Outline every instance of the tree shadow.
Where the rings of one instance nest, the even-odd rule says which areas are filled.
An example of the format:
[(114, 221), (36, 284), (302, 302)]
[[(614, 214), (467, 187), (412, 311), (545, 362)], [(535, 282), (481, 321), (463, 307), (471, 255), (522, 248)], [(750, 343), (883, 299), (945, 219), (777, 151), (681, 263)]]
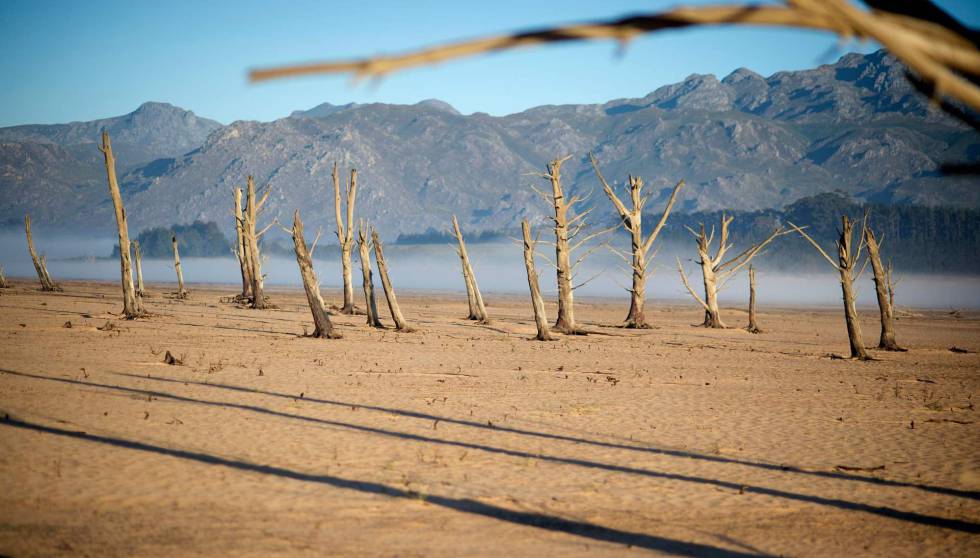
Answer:
[(163, 392), (39, 375), (0, 369), (1, 372), (21, 377), (108, 389), (188, 403), (229, 408), (332, 427), (337, 427), (392, 438), (468, 449), (523, 459), (533, 459), (546, 462), (647, 477), (706, 485), (741, 493), (750, 492), (774, 497), (878, 515), (884, 517), (971, 533), (980, 533), (980, 525), (966, 521), (951, 519), (839, 499), (796, 493), (783, 490), (685, 474), (665, 472), (593, 461), (585, 459), (557, 456), (496, 447), (478, 443), (444, 439), (412, 433), (393, 431), (380, 428), (290, 413), (247, 404), (202, 400)]
[(421, 500), (439, 507), (525, 526), (606, 542), (631, 546), (677, 555), (734, 558), (763, 556), (759, 554), (735, 551), (708, 545), (620, 530), (582, 521), (578, 521), (541, 513), (516, 511), (469, 499), (417, 493), (374, 482), (349, 479), (330, 475), (316, 475), (284, 468), (235, 460), (200, 452), (171, 448), (135, 441), (68, 430), (18, 420), (8, 417), (0, 425), (128, 449), (153, 453), (237, 470), (274, 476), (304, 482), (317, 483), (335, 488), (410, 500)]
[[(740, 465), (772, 471), (791, 473), (831, 479), (867, 483), (882, 486), (913, 488), (944, 495), (980, 500), (980, 492), (849, 474), (835, 471), (810, 470), (788, 465), (768, 463), (681, 450), (634, 445), (544, 432), (457, 418), (409, 410), (316, 398), (305, 396), (303, 401), (346, 408), (352, 407), (406, 417), (435, 421), (463, 426), (593, 446), (700, 460), (709, 462)], [(296, 399), (295, 395), (226, 384), (174, 379), (155, 376), (124, 373), (112, 373), (121, 376), (168, 383), (187, 384), (288, 399)]]

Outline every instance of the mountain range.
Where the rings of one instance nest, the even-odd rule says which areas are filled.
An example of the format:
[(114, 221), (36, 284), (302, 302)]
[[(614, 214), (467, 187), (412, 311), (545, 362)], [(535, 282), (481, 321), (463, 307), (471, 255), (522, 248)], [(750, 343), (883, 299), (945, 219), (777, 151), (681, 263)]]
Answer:
[(446, 102), (430, 100), (411, 105), (373, 104), (320, 105), (271, 122), (237, 121), (226, 126), (164, 103), (147, 103), (125, 116), (87, 122), (0, 128), (0, 223), (19, 222), (28, 211), (36, 222), (96, 234), (112, 233), (114, 226), (102, 160), (95, 144), (104, 126), (112, 135), (130, 227), (136, 229), (213, 220), (231, 234), (232, 190), (252, 174), (260, 186), (270, 184), (269, 215), (286, 219), (299, 207), (308, 226), (333, 226), (331, 171), (334, 160), (345, 170), (356, 166), (359, 178), (358, 214), (371, 221), (386, 238), (445, 227), (454, 212), (470, 231), (511, 230), (525, 216), (538, 220), (548, 208), (532, 189), (549, 159), (572, 154), (562, 171), (570, 191), (592, 191), (598, 220), (611, 218), (612, 208), (602, 197), (586, 156), (593, 150), (607, 178), (622, 184), (629, 174), (643, 176), (652, 194), (648, 208), (658, 208), (678, 179), (688, 183), (679, 203), (680, 211), (777, 209), (807, 195), (840, 190), (863, 202), (980, 207), (976, 177), (942, 177), (940, 163), (980, 161), (980, 135), (938, 111), (907, 82), (903, 65), (882, 51), (870, 54), (847, 54), (834, 63), (808, 70), (779, 72), (767, 78), (742, 67), (720, 80), (712, 75), (692, 75), (680, 83), (664, 86), (641, 98), (615, 100), (602, 104), (539, 106), (510, 116), (462, 115)]

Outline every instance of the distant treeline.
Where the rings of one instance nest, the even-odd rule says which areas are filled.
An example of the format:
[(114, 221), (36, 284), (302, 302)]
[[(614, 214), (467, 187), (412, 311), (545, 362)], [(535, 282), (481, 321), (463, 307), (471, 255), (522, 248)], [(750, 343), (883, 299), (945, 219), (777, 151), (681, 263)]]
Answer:
[[(159, 227), (141, 231), (136, 238), (139, 242), (142, 256), (146, 258), (170, 258), (173, 254), (171, 237), (177, 235), (181, 256), (195, 256), (199, 257), (220, 256), (232, 256), (232, 249), (227, 239), (222, 233), (215, 222), (197, 221), (189, 225), (175, 225), (171, 227)], [(113, 257), (118, 257), (119, 253), (118, 243), (113, 249)]]
[[(882, 258), (893, 262), (897, 271), (980, 273), (980, 210), (959, 208), (910, 205), (859, 204), (840, 192), (831, 192), (800, 199), (780, 210), (740, 211), (725, 212), (735, 218), (729, 228), (731, 241), (735, 244), (735, 251), (767, 237), (775, 227), (792, 223), (804, 228), (832, 257), (836, 257), (835, 243), (843, 214), (858, 221), (868, 211), (869, 223), (882, 243)], [(777, 239), (759, 260), (759, 264), (782, 269), (810, 270), (830, 267), (815, 250), (796, 233)], [(693, 240), (685, 225), (695, 229), (703, 222), (709, 230), (712, 225), (718, 229), (722, 211), (672, 215), (662, 234), (665, 242), (689, 242), (693, 248)], [(644, 221), (656, 223), (659, 214), (644, 214)]]
[[(452, 233), (447, 230), (440, 231), (430, 227), (424, 233), (400, 234), (396, 240), (396, 244), (409, 244), (413, 245), (428, 244), (444, 244), (446, 243), (455, 244), (456, 240)], [(503, 240), (510, 237), (503, 231), (488, 231), (490, 230), (477, 233), (468, 233), (464, 231), (464, 239), (466, 243), (478, 243), (495, 242)]]

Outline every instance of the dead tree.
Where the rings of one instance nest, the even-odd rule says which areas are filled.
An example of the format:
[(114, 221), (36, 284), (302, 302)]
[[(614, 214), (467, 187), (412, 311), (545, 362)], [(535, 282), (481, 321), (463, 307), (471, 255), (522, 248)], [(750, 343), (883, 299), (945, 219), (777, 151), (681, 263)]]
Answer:
[(291, 232), (294, 243), (296, 257), (310, 309), (312, 314), (315, 327), (312, 337), (335, 339), (342, 337), (339, 333), (335, 331), (320, 293), (318, 280), (313, 268), (312, 257), (319, 239), (319, 232), (308, 251), (304, 236), (304, 232), (299, 210), (294, 212), (294, 222)]
[(55, 283), (51, 278), (46, 268), (46, 262), (44, 256), (38, 257), (33, 243), (30, 216), (25, 214), (25, 230), (29, 252), (31, 256), (36, 272), (38, 276), (42, 291), (62, 291), (62, 288)]
[(453, 214), (452, 221), (454, 236), (456, 237), (458, 246), (456, 251), (461, 260), (462, 270), (466, 287), (469, 309), (468, 320), (475, 320), (482, 324), (488, 324), (489, 321), (483, 299), (476, 280), (475, 275), (469, 261), (468, 254), (460, 227), (457, 218)]
[(648, 258), (648, 254), (665, 224), (674, 205), (678, 194), (685, 184), (683, 179), (676, 184), (665, 206), (660, 219), (648, 236), (644, 239), (642, 224), (642, 212), (648, 197), (642, 195), (643, 182), (640, 177), (629, 176), (628, 180), (631, 208), (627, 208), (604, 178), (601, 173), (594, 155), (590, 152), (589, 156), (594, 171), (602, 186), (605, 193), (615, 207), (620, 217), (623, 228), (631, 234), (631, 250), (628, 256), (617, 250), (612, 250), (629, 264), (632, 272), (631, 302), (629, 312), (625, 320), (627, 328), (649, 328), (644, 312), (646, 279), (648, 267), (653, 258)]
[(353, 223), (357, 186), (357, 169), (351, 169), (349, 180), (346, 187), (346, 225), (342, 216), (341, 205), (342, 205), (339, 174), (336, 161), (333, 167), (332, 177), (334, 190), (335, 215), (337, 228), (337, 236), (340, 247), (343, 277), (343, 306), (339, 309), (340, 313), (350, 315), (355, 314), (352, 274), (352, 251), (354, 243)]
[(257, 218), (260, 214), (272, 188), (268, 186), (258, 199), (253, 178), (250, 174), (247, 178), (247, 197), (243, 215), (239, 218), (245, 243), (249, 270), (249, 278), (251, 282), (251, 308), (256, 309), (262, 309), (274, 307), (264, 294), (263, 285), (263, 276), (261, 270), (261, 256), (258, 241), (277, 221), (275, 219), (260, 231), (256, 231)]
[(382, 244), (376, 231), (372, 228), (371, 232), (372, 242), (374, 249), (376, 261), (387, 302), (397, 331), (406, 332), (411, 332), (415, 330), (409, 326), (400, 310), (397, 300), (396, 295), (390, 280), (386, 262), (383, 252)]
[(99, 149), (103, 153), (110, 195), (113, 203), (117, 226), (120, 251), (121, 277), (124, 304), (123, 313), (126, 319), (134, 319), (144, 314), (142, 298), (136, 291), (133, 281), (131, 265), (127, 215), (124, 208), (117, 180), (115, 168), (115, 161), (108, 132), (103, 129), (102, 134), (102, 143)]
[(749, 312), (748, 323), (746, 330), (751, 333), (756, 334), (763, 333), (756, 320), (756, 290), (755, 269), (751, 264), (748, 269), (749, 287)]
[(368, 242), (366, 236), (366, 225), (361, 223), (358, 229), (358, 241), (359, 257), (361, 265), (363, 281), (363, 289), (365, 297), (367, 324), (372, 327), (382, 328), (383, 326), (378, 315), (371, 268), (370, 263)]
[(187, 298), (188, 294), (184, 286), (182, 271), (176, 235), (172, 235), (172, 243), (174, 259), (174, 267), (176, 272), (178, 283), (178, 290), (176, 294), (176, 298), (181, 299)]
[(558, 291), (558, 315), (555, 327), (557, 331), (567, 334), (581, 334), (585, 332), (575, 323), (573, 301), (573, 291), (591, 281), (595, 276), (577, 285), (572, 283), (577, 268), (597, 247), (591, 248), (571, 262), (572, 254), (588, 242), (601, 235), (611, 231), (617, 226), (589, 234), (586, 218), (593, 208), (580, 212), (575, 211), (575, 206), (588, 197), (576, 194), (567, 199), (561, 181), (561, 165), (572, 157), (568, 156), (551, 161), (547, 166), (547, 172), (538, 176), (549, 181), (552, 191), (547, 192), (534, 188), (536, 192), (552, 206), (554, 214), (551, 218), (555, 235), (555, 260), (551, 263), (556, 269), (556, 276)]
[(138, 240), (132, 241), (132, 245), (135, 262), (137, 282), (136, 283), (136, 293), (141, 298), (146, 296), (141, 265), (142, 258), (141, 254), (140, 245)]
[(0, 266), (0, 288), (7, 288), (10, 286), (9, 285), (6, 279), (3, 266)]
[(527, 272), (532, 304), (537, 332), (535, 338), (536, 340), (547, 341), (553, 340), (547, 321), (544, 304), (539, 285), (538, 276), (536, 272), (534, 259), (537, 239), (532, 240), (529, 222), (525, 218), (522, 222), (524, 260)]
[(818, 251), (839, 273), (842, 292), (846, 325), (850, 347), (850, 357), (859, 360), (871, 360), (864, 347), (862, 331), (856, 307), (856, 294), (854, 288), (854, 284), (864, 268), (855, 273), (864, 244), (864, 234), (859, 235), (861, 240), (856, 250), (853, 245), (853, 223), (845, 214), (842, 218), (842, 224), (836, 244), (838, 252), (838, 257), (836, 263), (817, 242), (799, 227), (790, 222), (790, 226), (813, 245)]
[(234, 195), (236, 238), (235, 252), (240, 265), (240, 269), (242, 280), (242, 292), (235, 298), (241, 302), (245, 302), (251, 299), (252, 293), (251, 264), (249, 256), (249, 248), (245, 237), (244, 228), (244, 209), (242, 205), (242, 190), (236, 187), (233, 192)]
[(894, 317), (893, 296), (890, 271), (883, 266), (880, 255), (880, 244), (871, 228), (867, 225), (865, 219), (864, 232), (864, 240), (872, 270), (880, 316), (881, 329), (878, 349), (890, 351), (905, 351), (898, 345), (894, 328)]
[(692, 289), (679, 258), (677, 259), (678, 267), (683, 284), (694, 299), (704, 308), (705, 316), (701, 326), (712, 328), (728, 328), (721, 319), (718, 298), (718, 293), (737, 272), (748, 264), (774, 239), (789, 232), (778, 227), (766, 239), (751, 246), (742, 252), (728, 260), (723, 259), (733, 245), (729, 243), (729, 226), (735, 218), (722, 214), (719, 241), (714, 256), (711, 255), (715, 231), (713, 226), (709, 235), (702, 222), (698, 231), (688, 228), (696, 240), (699, 259), (697, 263), (701, 265), (704, 289), (703, 299)]

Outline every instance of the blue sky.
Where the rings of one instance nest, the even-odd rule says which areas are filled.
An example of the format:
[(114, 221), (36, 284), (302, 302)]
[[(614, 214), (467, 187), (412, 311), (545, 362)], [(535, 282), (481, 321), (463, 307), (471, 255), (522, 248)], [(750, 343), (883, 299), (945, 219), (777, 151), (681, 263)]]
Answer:
[[(403, 1), (299, 1), (291, 3), (250, 0), (195, 2), (177, 0), (166, 2), (100, 0), (96, 2), (2, 0), (0, 4), (0, 126), (86, 120), (129, 113), (146, 100), (169, 102), (226, 124), (239, 119), (271, 120), (322, 103), (373, 102), (412, 103), (429, 98), (443, 99), (465, 113), (480, 111), (500, 115), (542, 104), (601, 102), (616, 98), (642, 96), (664, 84), (679, 81), (693, 73), (711, 73), (722, 76), (743, 65), (766, 75), (781, 70), (800, 69), (835, 60), (841, 52), (874, 50), (874, 45), (842, 44), (827, 34), (789, 30), (706, 29), (669, 32), (638, 39), (619, 57), (616, 45), (608, 42), (547, 47), (480, 57), (396, 74), (377, 84), (353, 85), (347, 76), (309, 77), (249, 85), (245, 73), (251, 67), (394, 52), (450, 40), (555, 23), (584, 21), (676, 6), (677, 1), (571, 0), (467, 2)], [(938, 3), (972, 26), (980, 25), (980, 1), (948, 0)]]

